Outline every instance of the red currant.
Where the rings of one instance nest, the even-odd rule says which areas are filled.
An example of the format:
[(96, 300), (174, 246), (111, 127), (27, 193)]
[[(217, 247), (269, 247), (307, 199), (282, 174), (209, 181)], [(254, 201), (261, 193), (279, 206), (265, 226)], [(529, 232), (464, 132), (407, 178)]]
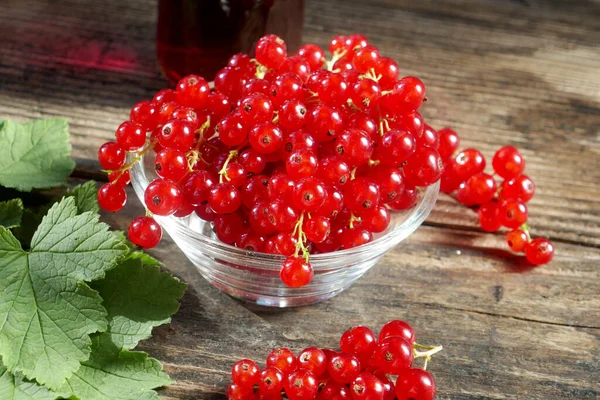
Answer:
[(294, 355), (292, 351), (286, 348), (279, 348), (274, 350), (267, 356), (266, 363), (266, 367), (272, 367), (276, 368), (286, 377), (290, 374), (297, 369), (298, 364), (296, 356)]
[(166, 148), (157, 153), (154, 164), (156, 173), (160, 177), (176, 182), (180, 181), (188, 172), (189, 168), (188, 165), (188, 161), (184, 153), (182, 151)]
[(170, 215), (176, 212), (181, 205), (183, 196), (179, 187), (174, 183), (165, 179), (159, 178), (149, 184), (145, 191), (144, 198), (146, 207), (154, 214), (164, 216)]
[(522, 174), (525, 168), (525, 161), (517, 149), (512, 146), (505, 146), (498, 150), (493, 157), (492, 164), (495, 172), (503, 178), (508, 180), (513, 179)]
[(249, 132), (248, 137), (251, 145), (254, 150), (262, 154), (267, 154), (276, 152), (283, 144), (283, 136), (282, 132), (278, 126), (271, 122), (266, 122), (254, 126)]
[(146, 134), (144, 129), (142, 125), (134, 122), (128, 121), (124, 121), (118, 128), (116, 132), (116, 139), (117, 141), (125, 151), (134, 151), (144, 146), (146, 139)]
[(415, 332), (411, 325), (404, 321), (400, 320), (392, 320), (384, 325), (380, 331), (379, 335), (379, 339), (380, 343), (389, 337), (401, 337), (407, 340), (412, 344), (414, 344), (416, 340)]
[(266, 397), (278, 395), (281, 396), (281, 392), (283, 388), (284, 384), (283, 383), (284, 377), (282, 373), (278, 368), (272, 366), (268, 366), (260, 373), (260, 377), (258, 382), (258, 386), (260, 393)]
[(208, 203), (213, 210), (218, 214), (226, 214), (235, 212), (240, 207), (242, 200), (240, 193), (236, 187), (228, 183), (220, 183), (213, 186), (209, 192)]
[(318, 45), (314, 44), (306, 44), (301, 46), (297, 53), (299, 57), (301, 57), (307, 61), (312, 71), (319, 70), (323, 65), (325, 61), (325, 54), (323, 50)]
[(500, 197), (502, 199), (517, 199), (526, 202), (530, 201), (534, 195), (535, 191), (535, 186), (532, 180), (528, 176), (524, 175), (521, 175), (511, 180), (504, 181), (501, 186)]
[(451, 158), (458, 149), (460, 144), (460, 140), (458, 134), (450, 128), (445, 128), (438, 131), (439, 142), (438, 151), (442, 159), (445, 160)]
[(255, 47), (256, 59), (259, 63), (270, 69), (278, 69), (287, 56), (287, 49), (284, 41), (280, 38), (274, 35), (271, 35), (260, 38)]
[(382, 136), (376, 152), (376, 158), (379, 159), (382, 164), (395, 167), (399, 167), (413, 155), (416, 149), (416, 141), (413, 135), (406, 131), (394, 130), (390, 130)]
[(298, 368), (308, 370), (312, 372), (316, 378), (320, 378), (327, 370), (327, 357), (323, 351), (315, 347), (311, 347), (304, 350), (299, 354), (298, 359)]
[(340, 348), (342, 352), (354, 355), (358, 358), (362, 365), (366, 365), (368, 361), (371, 357), (375, 349), (377, 343), (376, 338), (372, 330), (365, 326), (356, 326), (345, 331), (340, 340)]
[(402, 337), (387, 337), (383, 342), (379, 342), (374, 352), (375, 365), (384, 372), (393, 375), (398, 375), (405, 369), (411, 366), (414, 358), (412, 345), (409, 341)]
[(98, 194), (98, 202), (101, 208), (107, 211), (111, 212), (115, 212), (120, 210), (126, 205), (127, 195), (125, 189), (121, 186), (110, 183), (106, 183), (99, 189)]
[(193, 146), (195, 139), (195, 133), (191, 123), (178, 119), (172, 119), (162, 127), (158, 135), (158, 141), (161, 146), (165, 148), (171, 148), (183, 151), (188, 151)]
[(286, 395), (290, 400), (297, 400), (314, 399), (318, 391), (318, 384), (314, 374), (310, 371), (302, 369), (292, 372), (284, 382), (284, 387)]
[(139, 216), (132, 220), (128, 229), (128, 236), (130, 241), (136, 245), (146, 249), (156, 247), (162, 238), (162, 229), (158, 223), (152, 217), (146, 216)]
[(207, 105), (210, 88), (207, 82), (201, 77), (194, 75), (190, 75), (181, 79), (177, 84), (176, 91), (178, 101), (181, 105), (198, 109), (204, 109)]
[(350, 385), (350, 392), (353, 400), (383, 400), (384, 392), (384, 387), (380, 380), (372, 374), (368, 372), (363, 372), (354, 379)]
[(528, 213), (525, 203), (518, 200), (506, 200), (501, 203), (499, 208), (498, 215), (498, 220), (502, 226), (504, 226), (513, 229), (517, 228), (524, 224), (527, 221)]
[(360, 363), (357, 357), (346, 353), (340, 353), (332, 356), (328, 363), (328, 371), (331, 378), (336, 382), (340, 384), (349, 384), (361, 373)]
[(510, 249), (516, 252), (523, 252), (528, 244), (529, 239), (527, 235), (523, 230), (519, 229), (515, 229), (507, 233), (506, 238), (507, 243)]
[(98, 159), (102, 168), (111, 171), (117, 170), (122, 167), (125, 163), (126, 158), (126, 154), (124, 150), (118, 143), (114, 142), (107, 142), (100, 147), (98, 153)]
[(435, 382), (432, 376), (426, 371), (422, 369), (412, 368), (402, 371), (399, 375), (395, 386), (397, 398), (399, 400), (432, 400), (435, 398), (436, 390)]
[(536, 238), (527, 244), (525, 251), (526, 251), (526, 257), (529, 262), (534, 265), (540, 265), (549, 263), (552, 259), (554, 255), (554, 248), (551, 242), (544, 238)]
[(252, 388), (256, 383), (257, 385), (260, 378), (260, 370), (257, 364), (250, 360), (246, 359), (242, 359), (234, 364), (232, 368), (231, 374), (233, 383), (241, 387), (246, 388)]
[(296, 288), (306, 286), (312, 281), (314, 274), (311, 264), (302, 258), (295, 256), (290, 256), (283, 262), (280, 274), (281, 279), (284, 284), (289, 287)]

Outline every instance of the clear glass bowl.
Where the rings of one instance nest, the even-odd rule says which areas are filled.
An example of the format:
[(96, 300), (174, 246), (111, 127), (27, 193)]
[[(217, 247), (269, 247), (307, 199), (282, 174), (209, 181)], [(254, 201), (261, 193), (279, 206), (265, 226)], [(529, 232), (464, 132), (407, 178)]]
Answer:
[[(284, 260), (283, 256), (248, 251), (220, 242), (214, 234), (211, 224), (200, 219), (194, 214), (184, 218), (155, 216), (156, 220), (171, 237), (202, 275), (206, 279), (214, 286), (234, 297), (264, 306), (285, 307), (308, 305), (326, 300), (338, 294), (349, 287), (367, 271), (377, 263), (383, 255), (415, 231), (428, 216), (438, 198), (439, 182), (420, 192), (416, 206), (403, 212), (393, 212), (390, 225), (386, 231), (376, 235), (371, 243), (355, 248), (328, 253), (311, 255), (311, 263), (315, 272), (313, 281), (307, 286), (297, 289), (286, 287), (281, 281), (279, 275), (280, 266)], [(133, 167), (131, 173), (133, 187), (140, 201), (144, 201), (143, 193), (148, 184), (156, 177), (153, 166), (154, 154), (146, 156), (144, 160)]]

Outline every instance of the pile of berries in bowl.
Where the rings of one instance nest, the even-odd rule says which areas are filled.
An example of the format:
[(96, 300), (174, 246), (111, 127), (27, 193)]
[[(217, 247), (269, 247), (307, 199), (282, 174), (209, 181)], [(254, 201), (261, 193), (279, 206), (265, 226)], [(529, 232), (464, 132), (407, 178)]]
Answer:
[(254, 59), (244, 54), (234, 55), (214, 79), (213, 89), (204, 78), (195, 75), (184, 77), (174, 90), (166, 89), (132, 107), (130, 119), (119, 126), (115, 142), (104, 144), (99, 151), (100, 164), (109, 172), (110, 182), (100, 189), (98, 199), (104, 210), (119, 211), (126, 203), (125, 187), (131, 178), (135, 192), (145, 205), (148, 213), (133, 220), (128, 231), (131, 242), (146, 248), (158, 245), (164, 228), (206, 279), (229, 294), (261, 304), (279, 306), (310, 304), (329, 298), (348, 287), (387, 252), (414, 231), (428, 215), (437, 197), (442, 169), (437, 133), (423, 121), (418, 109), (426, 99), (424, 85), (417, 77), (400, 77), (397, 63), (381, 55), (361, 34), (334, 38), (330, 44), (332, 58), (326, 61), (324, 51), (314, 43), (302, 46), (296, 55), (287, 55), (285, 43), (277, 36), (267, 35), (257, 42)]

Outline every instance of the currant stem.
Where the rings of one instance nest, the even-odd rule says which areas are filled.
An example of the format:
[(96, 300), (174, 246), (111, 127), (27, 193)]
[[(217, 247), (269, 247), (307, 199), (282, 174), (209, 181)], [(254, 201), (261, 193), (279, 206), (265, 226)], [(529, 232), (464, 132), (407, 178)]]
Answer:
[(302, 250), (302, 256), (308, 263), (310, 254), (308, 250), (304, 244), (307, 239), (302, 229), (304, 218), (305, 213), (303, 212), (297, 222), (293, 232), (293, 235), (297, 234), (298, 236), (296, 247), (296, 257), (300, 256), (299, 255), (299, 251)]
[(186, 157), (188, 160), (188, 168), (191, 173), (195, 165), (201, 157), (200, 158), (199, 151), (200, 147), (204, 141), (204, 131), (210, 127), (210, 116), (205, 123), (196, 131), (199, 135), (197, 142), (194, 148), (187, 153)]
[(218, 171), (219, 177), (219, 182), (223, 184), (223, 177), (229, 181), (230, 179), (227, 175), (226, 169), (230, 161), (238, 155), (238, 151), (236, 150), (231, 150), (229, 153), (228, 157), (223, 165), (223, 166), (219, 172)]
[[(437, 346), (430, 348), (430, 350), (422, 352), (415, 349), (413, 349), (414, 355), (415, 358), (424, 357), (430, 357), (435, 354), (443, 350), (443, 348), (440, 344), (440, 346)], [(418, 345), (421, 347), (425, 347), (426, 346), (422, 346)]]
[(352, 211), (349, 223), (349, 228), (354, 228), (354, 222), (359, 222), (361, 221), (360, 217), (357, 217)]
[(337, 61), (341, 59), (347, 54), (347, 50), (346, 50), (339, 52), (340, 51), (336, 51), (332, 56), (332, 60), (326, 61), (325, 65), (327, 70), (333, 72), (333, 66)]
[(125, 164), (120, 168), (116, 170), (103, 170), (104, 172), (111, 173), (116, 173), (116, 172), (120, 173), (118, 177), (119, 177), (126, 171), (132, 168), (136, 163), (140, 161), (142, 157), (152, 149), (156, 143), (157, 139), (151, 139), (147, 141), (147, 142), (145, 147), (138, 151), (131, 152), (134, 156), (133, 160), (126, 164)]
[(521, 227), (521, 228), (525, 233), (527, 237), (529, 243), (530, 242), (532, 241), (530, 234), (530, 227), (528, 223), (524, 223)]

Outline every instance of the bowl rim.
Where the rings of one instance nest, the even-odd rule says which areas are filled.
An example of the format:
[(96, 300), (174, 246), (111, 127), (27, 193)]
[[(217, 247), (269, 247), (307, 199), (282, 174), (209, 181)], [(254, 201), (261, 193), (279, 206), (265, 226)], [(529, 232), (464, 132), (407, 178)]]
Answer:
[[(440, 180), (425, 188), (420, 187), (416, 189), (420, 191), (420, 200), (410, 211), (403, 221), (392, 230), (378, 237), (369, 243), (354, 248), (339, 250), (332, 252), (311, 254), (310, 258), (311, 264), (325, 264), (329, 261), (339, 261), (340, 258), (356, 256), (371, 252), (378, 248), (384, 247), (388, 249), (396, 245), (410, 235), (420, 226), (430, 213), (436, 202), (439, 192)], [(207, 246), (216, 251), (220, 251), (246, 258), (250, 257), (254, 259), (280, 263), (288, 256), (246, 250), (227, 244), (208, 236), (199, 234), (190, 228), (183, 218), (172, 216), (153, 216), (168, 231), (173, 228), (177, 229), (180, 233), (198, 242), (199, 246)], [(142, 156), (133, 166), (131, 170), (131, 183), (138, 198), (145, 208), (143, 192), (150, 182), (146, 176), (144, 160), (146, 156)], [(267, 264), (264, 269), (271, 269)]]

